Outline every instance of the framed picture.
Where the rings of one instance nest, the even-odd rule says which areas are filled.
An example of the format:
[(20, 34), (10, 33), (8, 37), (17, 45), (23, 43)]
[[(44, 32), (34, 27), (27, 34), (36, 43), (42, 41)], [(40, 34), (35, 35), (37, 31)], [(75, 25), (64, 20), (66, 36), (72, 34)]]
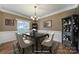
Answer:
[(52, 20), (48, 20), (44, 22), (44, 27), (47, 28), (51, 28), (52, 26)]
[(10, 26), (14, 26), (14, 19), (5, 19), (5, 25)]

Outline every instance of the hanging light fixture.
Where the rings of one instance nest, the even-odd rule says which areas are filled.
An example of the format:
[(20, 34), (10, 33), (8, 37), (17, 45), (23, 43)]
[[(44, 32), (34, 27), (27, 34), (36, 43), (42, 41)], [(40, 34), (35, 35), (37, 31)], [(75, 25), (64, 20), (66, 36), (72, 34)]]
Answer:
[(34, 6), (35, 11), (34, 16), (31, 16), (31, 19), (36, 20), (38, 20), (40, 18), (35, 15), (37, 15), (36, 12), (37, 6)]

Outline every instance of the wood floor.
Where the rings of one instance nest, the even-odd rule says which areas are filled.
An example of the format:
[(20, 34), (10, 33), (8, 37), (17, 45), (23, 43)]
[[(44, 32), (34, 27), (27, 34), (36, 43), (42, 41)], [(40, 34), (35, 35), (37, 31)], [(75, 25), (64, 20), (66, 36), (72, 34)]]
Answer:
[[(55, 52), (56, 50), (56, 54), (77, 54), (79, 53), (74, 50), (69, 49), (64, 47), (61, 43), (55, 42), (53, 43), (55, 43), (52, 47), (52, 53), (54, 51)], [(0, 54), (13, 54), (13, 45), (12, 44), (14, 41), (10, 42), (8, 42), (0, 45)]]
[(8, 42), (0, 45), (0, 53), (3, 54), (7, 54), (12, 53), (9, 51), (13, 50), (12, 44), (13, 40), (12, 42)]

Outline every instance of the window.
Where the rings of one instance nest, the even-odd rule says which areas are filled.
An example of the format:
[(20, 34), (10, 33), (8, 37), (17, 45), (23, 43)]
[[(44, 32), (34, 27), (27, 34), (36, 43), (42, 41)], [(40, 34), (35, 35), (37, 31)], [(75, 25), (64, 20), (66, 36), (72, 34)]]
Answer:
[(30, 22), (28, 21), (18, 20), (17, 23), (17, 32), (20, 33), (25, 33), (29, 31), (30, 29)]

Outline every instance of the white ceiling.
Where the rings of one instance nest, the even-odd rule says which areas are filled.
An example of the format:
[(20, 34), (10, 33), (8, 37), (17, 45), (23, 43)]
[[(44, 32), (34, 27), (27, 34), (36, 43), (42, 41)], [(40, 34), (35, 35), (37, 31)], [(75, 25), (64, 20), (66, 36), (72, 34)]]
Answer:
[(15, 14), (25, 16), (29, 16), (29, 17), (34, 15), (34, 10), (35, 12), (34, 7), (36, 5), (37, 5), (37, 16), (40, 17), (44, 17), (48, 15), (53, 14), (57, 12), (62, 11), (73, 8), (74, 8), (78, 5), (73, 4), (0, 4), (0, 10), (3, 11), (9, 12)]

